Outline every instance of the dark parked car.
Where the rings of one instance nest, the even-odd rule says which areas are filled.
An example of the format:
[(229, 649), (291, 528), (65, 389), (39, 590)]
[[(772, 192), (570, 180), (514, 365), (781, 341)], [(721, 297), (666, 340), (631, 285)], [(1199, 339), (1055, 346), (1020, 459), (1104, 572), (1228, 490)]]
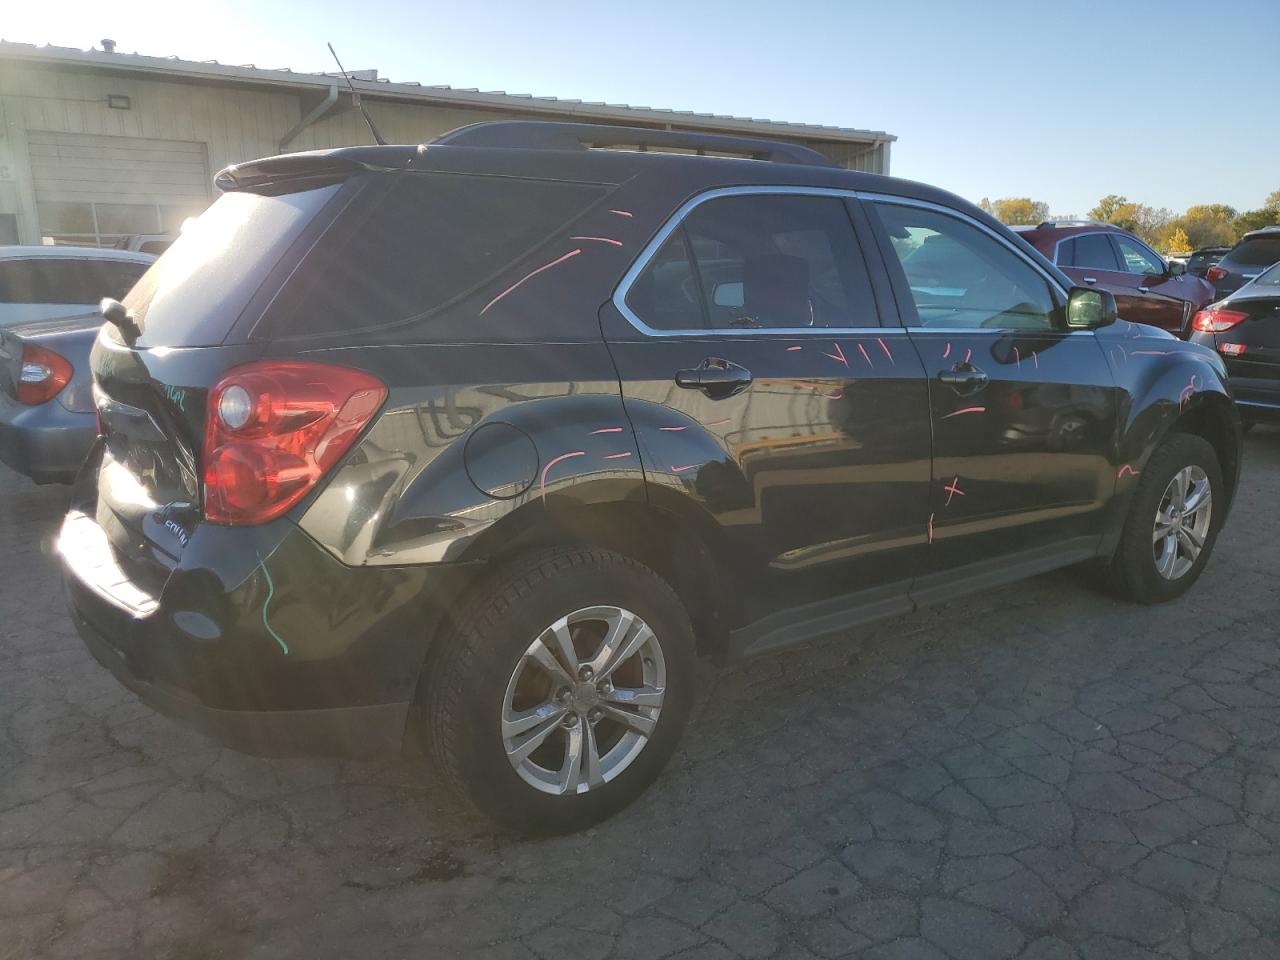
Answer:
[(586, 125), (498, 122), (466, 127), (425, 146), (347, 148), (246, 162), (218, 175), (222, 195), (108, 316), (91, 357), (102, 435), (76, 485), (60, 539), (73, 619), (94, 656), (149, 704), (253, 752), (396, 753), (407, 735), (426, 740), (443, 774), (488, 814), (524, 830), (571, 830), (619, 810), (657, 776), (674, 749), (693, 700), (694, 657), (752, 655), (1083, 561), (1104, 565), (1118, 592), (1145, 603), (1178, 597), (1200, 576), (1234, 495), (1240, 459), (1240, 423), (1218, 354), (1150, 327), (1117, 322), (1109, 293), (1081, 288), (976, 207), (936, 188), (836, 168), (810, 150), (776, 142)]
[(1233, 293), (1258, 275), (1265, 269), (1280, 260), (1280, 224), (1246, 233), (1236, 245), (1212, 267), (1206, 272), (1206, 279), (1214, 285), (1215, 299), (1220, 299)]
[(1224, 358), (1231, 386), (1245, 423), (1280, 420), (1280, 263), (1276, 263), (1225, 299), (1198, 313), (1193, 322), (1193, 340), (1218, 351)]
[(1201, 278), (1205, 277), (1209, 269), (1219, 262), (1230, 249), (1229, 247), (1205, 247), (1193, 252), (1187, 262), (1186, 272)]
[(1049, 221), (1032, 228), (1018, 228), (1019, 235), (1057, 265), (1074, 283), (1112, 292), (1116, 299), (1119, 316), (1125, 320), (1159, 327), (1181, 337), (1187, 337), (1191, 315), (1214, 299), (1212, 286), (1204, 279), (1189, 275), (1181, 264), (1168, 262), (1138, 238), (1114, 225), (1079, 221)]
[(104, 318), (96, 311), (91, 315), (38, 321), (0, 329), (0, 461), (39, 483), (71, 483), (92, 446), (97, 434), (89, 355)]

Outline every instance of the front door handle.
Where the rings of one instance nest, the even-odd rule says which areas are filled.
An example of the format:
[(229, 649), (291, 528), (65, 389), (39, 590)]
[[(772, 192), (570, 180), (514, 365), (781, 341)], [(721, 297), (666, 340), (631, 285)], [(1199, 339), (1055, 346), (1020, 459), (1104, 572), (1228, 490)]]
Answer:
[(1145, 286), (1138, 286), (1137, 289), (1139, 293), (1145, 294), (1149, 293), (1149, 287)]
[(1084, 277), (1083, 282), (1087, 284), (1097, 284), (1097, 277)]
[(969, 393), (985, 387), (989, 381), (988, 374), (972, 364), (961, 361), (948, 370), (942, 370), (938, 375), (938, 380), (942, 383), (950, 385), (960, 393)]
[(752, 375), (749, 370), (733, 362), (714, 357), (707, 357), (696, 368), (680, 370), (675, 373), (675, 383), (679, 388), (700, 390), (712, 399), (723, 399), (737, 394), (748, 388), (752, 381)]

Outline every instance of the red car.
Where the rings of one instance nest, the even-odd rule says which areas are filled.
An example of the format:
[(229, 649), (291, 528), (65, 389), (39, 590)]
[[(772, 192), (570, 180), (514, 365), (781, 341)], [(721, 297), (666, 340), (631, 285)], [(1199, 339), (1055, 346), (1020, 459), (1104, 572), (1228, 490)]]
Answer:
[(1183, 339), (1189, 335), (1191, 318), (1202, 308), (1215, 299), (1213, 286), (1202, 278), (1187, 274), (1182, 264), (1170, 263), (1132, 234), (1113, 225), (1087, 221), (1046, 221), (1034, 227), (1014, 227), (1020, 236), (1061, 269), (1077, 285), (1105, 289), (1115, 296), (1119, 316), (1123, 319), (1162, 328)]

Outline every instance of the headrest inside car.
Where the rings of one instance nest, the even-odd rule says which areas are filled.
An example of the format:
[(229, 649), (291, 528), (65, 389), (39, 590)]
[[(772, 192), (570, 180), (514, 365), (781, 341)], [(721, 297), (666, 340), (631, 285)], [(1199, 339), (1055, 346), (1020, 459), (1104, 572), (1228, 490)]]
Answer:
[(772, 254), (747, 258), (744, 264), (743, 311), (762, 325), (773, 327), (801, 327), (810, 325), (812, 319), (809, 301), (809, 263), (803, 258), (780, 254)]

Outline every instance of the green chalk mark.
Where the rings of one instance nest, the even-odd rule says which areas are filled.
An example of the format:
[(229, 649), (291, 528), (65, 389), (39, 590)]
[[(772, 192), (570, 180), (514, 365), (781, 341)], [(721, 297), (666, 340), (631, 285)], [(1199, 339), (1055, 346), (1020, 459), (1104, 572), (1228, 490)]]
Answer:
[(268, 619), (268, 608), (274, 593), (274, 584), (264, 562), (260, 557), (260, 566), (266, 579), (268, 587), (268, 593), (262, 608), (262, 621), (265, 628), (280, 646), (285, 655), (289, 654), (289, 647), (271, 625)]

